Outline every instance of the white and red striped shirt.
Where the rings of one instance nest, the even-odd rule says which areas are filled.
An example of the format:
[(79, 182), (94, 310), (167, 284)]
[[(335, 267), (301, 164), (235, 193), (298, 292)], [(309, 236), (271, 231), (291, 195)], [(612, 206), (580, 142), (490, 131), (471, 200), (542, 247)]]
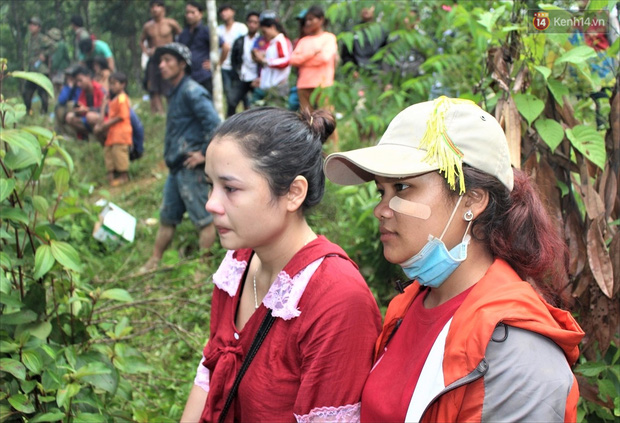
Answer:
[(293, 48), (290, 40), (281, 33), (270, 41), (265, 51), (265, 57), (266, 65), (262, 68), (260, 76), (260, 89), (267, 89), (287, 83), (290, 73), (290, 59)]

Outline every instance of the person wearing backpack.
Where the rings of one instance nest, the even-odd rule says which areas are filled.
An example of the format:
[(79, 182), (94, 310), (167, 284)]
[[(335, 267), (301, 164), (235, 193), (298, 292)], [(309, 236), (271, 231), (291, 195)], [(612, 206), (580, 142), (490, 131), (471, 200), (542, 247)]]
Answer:
[(112, 98), (109, 104), (109, 110), (107, 119), (96, 125), (95, 132), (107, 133), (104, 144), (104, 160), (107, 173), (107, 179), (109, 184), (113, 187), (123, 185), (129, 181), (129, 161), (130, 149), (132, 145), (132, 128), (130, 116), (130, 112), (131, 108), (129, 98), (125, 92), (125, 88), (127, 83), (127, 78), (125, 74), (121, 72), (115, 72), (110, 77), (110, 95)]

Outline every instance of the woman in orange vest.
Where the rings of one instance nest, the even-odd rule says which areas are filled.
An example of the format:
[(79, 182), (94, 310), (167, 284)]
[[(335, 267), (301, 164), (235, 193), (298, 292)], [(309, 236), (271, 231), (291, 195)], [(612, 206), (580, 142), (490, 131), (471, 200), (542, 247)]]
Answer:
[(402, 293), (390, 303), (382, 332), (376, 344), (375, 361), (362, 393), (361, 422), (542, 421), (576, 421), (578, 387), (570, 367), (579, 357), (578, 345), (584, 334), (570, 313), (550, 305), (559, 299), (548, 286), (562, 292), (569, 284), (566, 275), (567, 249), (524, 172), (511, 168), (507, 140), (497, 120), (469, 100), (443, 98), (410, 106), (394, 118), (377, 146), (329, 155), (324, 166), (327, 177), (337, 184), (350, 185), (374, 181), (382, 198), (375, 209), (386, 260), (400, 265), (411, 282), (398, 285)]

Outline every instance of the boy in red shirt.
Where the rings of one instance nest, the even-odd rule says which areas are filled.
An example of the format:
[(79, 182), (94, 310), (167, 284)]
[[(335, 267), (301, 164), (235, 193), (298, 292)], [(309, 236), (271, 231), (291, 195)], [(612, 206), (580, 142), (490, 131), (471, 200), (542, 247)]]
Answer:
[(107, 179), (111, 186), (118, 186), (128, 182), (129, 178), (128, 172), (129, 166), (129, 153), (132, 142), (132, 129), (130, 119), (130, 103), (129, 98), (125, 92), (127, 81), (126, 75), (121, 72), (116, 72), (111, 75), (109, 80), (110, 94), (111, 100), (109, 104), (109, 110), (107, 119), (96, 128), (95, 132), (107, 133), (104, 145), (104, 160), (107, 173)]

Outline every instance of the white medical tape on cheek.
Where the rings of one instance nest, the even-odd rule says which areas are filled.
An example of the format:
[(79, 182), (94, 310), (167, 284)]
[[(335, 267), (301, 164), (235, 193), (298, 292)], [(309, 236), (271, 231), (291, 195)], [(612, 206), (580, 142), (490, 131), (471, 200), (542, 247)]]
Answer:
[(389, 202), (389, 206), (393, 211), (411, 216), (425, 220), (429, 218), (431, 214), (431, 210), (429, 206), (424, 204), (405, 200), (399, 197), (393, 197)]

